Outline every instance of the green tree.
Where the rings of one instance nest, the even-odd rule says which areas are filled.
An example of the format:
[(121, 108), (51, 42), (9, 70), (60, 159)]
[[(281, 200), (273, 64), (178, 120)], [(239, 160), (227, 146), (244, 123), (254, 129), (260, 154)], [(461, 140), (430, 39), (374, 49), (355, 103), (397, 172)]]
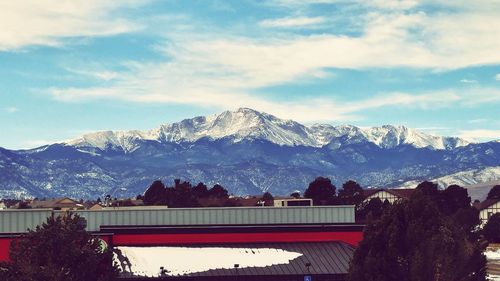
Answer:
[(482, 233), (487, 241), (491, 243), (500, 243), (500, 213), (496, 213), (490, 217), (488, 221), (482, 230)]
[(166, 200), (166, 190), (165, 186), (161, 180), (157, 180), (152, 183), (150, 187), (145, 191), (143, 199), (145, 205), (164, 205)]
[(31, 281), (79, 281), (94, 280), (101, 281), (114, 280), (119, 272), (113, 262), (113, 252), (109, 249), (103, 249), (101, 242), (85, 231), (85, 224), (79, 216), (68, 213), (63, 216), (49, 217), (45, 223), (12, 242), (10, 250), (10, 263), (0, 266), (4, 268), (2, 280)]
[(364, 201), (363, 189), (357, 182), (350, 180), (343, 184), (342, 188), (338, 193), (338, 200), (340, 204), (351, 205), (356, 205), (357, 207)]
[(196, 198), (204, 198), (208, 196), (208, 188), (204, 183), (200, 182), (195, 186), (193, 188), (193, 192)]
[(331, 182), (330, 178), (321, 177), (317, 177), (314, 181), (310, 183), (304, 194), (304, 198), (309, 198), (313, 200), (314, 205), (325, 205), (330, 204), (334, 201), (336, 193), (336, 188)]
[(174, 189), (168, 188), (171, 192), (172, 196), (170, 198), (168, 205), (170, 207), (195, 207), (199, 206), (197, 199), (194, 194), (192, 186), (189, 182), (185, 181), (181, 183), (180, 182), (176, 182)]
[(468, 195), (467, 189), (464, 188), (457, 185), (451, 185), (441, 192), (441, 203), (439, 206), (442, 212), (448, 215), (456, 213), (459, 209), (463, 209), (471, 207), (471, 199)]
[(273, 206), (274, 204), (273, 205), (274, 198), (270, 192), (265, 192), (262, 197), (262, 199), (265, 203), (266, 206)]
[(218, 184), (216, 184), (208, 191), (209, 197), (220, 198), (227, 198), (229, 197), (228, 192), (225, 188)]
[(383, 203), (380, 198), (376, 197), (368, 201), (368, 203), (364, 203), (360, 205), (360, 209), (356, 213), (356, 220), (358, 221), (375, 220), (379, 219), (382, 215), (384, 210), (388, 208), (391, 205), (386, 199)]
[(373, 221), (366, 226), (364, 233), (364, 238), (356, 250), (351, 264), (348, 281), (448, 281), (453, 280), (484, 281), (486, 260), (479, 241), (475, 239), (449, 216), (442, 213), (439, 209), (437, 201), (433, 200), (437, 198), (434, 186), (426, 184), (414, 193), (411, 200), (397, 203), (387, 209), (379, 220)]
[(489, 192), (487, 196), (487, 199), (500, 199), (500, 185), (495, 185)]

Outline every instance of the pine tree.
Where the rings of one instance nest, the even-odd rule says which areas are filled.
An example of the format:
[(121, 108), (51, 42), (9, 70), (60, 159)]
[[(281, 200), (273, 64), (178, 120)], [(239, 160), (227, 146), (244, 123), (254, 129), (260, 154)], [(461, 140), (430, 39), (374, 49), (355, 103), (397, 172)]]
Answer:
[(157, 180), (152, 183), (150, 187), (145, 191), (143, 200), (145, 205), (165, 205), (166, 203), (166, 190), (165, 186), (161, 180)]
[(266, 206), (273, 206), (274, 204), (273, 205), (274, 198), (270, 192), (265, 192), (263, 195), (261, 200), (263, 200), (264, 201)]
[(317, 177), (314, 181), (310, 183), (304, 194), (304, 197), (307, 198), (313, 199), (314, 205), (325, 205), (330, 204), (334, 201), (336, 193), (336, 188), (331, 182), (330, 178), (321, 177)]
[(90, 280), (103, 281), (114, 280), (118, 272), (113, 262), (113, 252), (109, 249), (103, 249), (101, 242), (85, 231), (85, 225), (81, 217), (68, 213), (63, 216), (51, 217), (44, 223), (13, 242), (10, 249), (10, 263), (2, 267), (9, 269), (5, 272), (2, 280), (33, 281), (83, 281)]
[(463, 225), (456, 223), (452, 216), (445, 215), (439, 209), (437, 188), (431, 184), (427, 183), (417, 189), (409, 201), (399, 202), (388, 208), (379, 220), (369, 223), (366, 227), (363, 240), (357, 248), (352, 261), (348, 277), (348, 281), (448, 281), (453, 280), (476, 281), (485, 281), (485, 267), (486, 261), (479, 242)]
[(483, 227), (482, 232), (486, 240), (491, 243), (500, 243), (500, 213), (495, 213), (497, 214), (492, 215), (489, 219), (485, 226)]
[(349, 180), (343, 184), (342, 188), (338, 193), (338, 200), (340, 204), (347, 205), (356, 205), (357, 207), (362, 203), (364, 198), (363, 191), (362, 187), (356, 182), (351, 180)]

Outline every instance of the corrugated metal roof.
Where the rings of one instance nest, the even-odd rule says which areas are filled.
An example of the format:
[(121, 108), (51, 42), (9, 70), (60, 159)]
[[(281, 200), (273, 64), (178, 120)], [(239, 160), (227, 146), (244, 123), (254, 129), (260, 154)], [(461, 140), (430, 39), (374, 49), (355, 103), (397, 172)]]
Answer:
[[(79, 210), (74, 212), (87, 220), (87, 231), (99, 231), (101, 226), (170, 225), (259, 225), (290, 224), (316, 224), (355, 223), (355, 217), (354, 206), (325, 206), (303, 207), (274, 207), (198, 208), (153, 209), (137, 207), (123, 209)], [(63, 214), (65, 211), (49, 211), (41, 209), (19, 211), (3, 210), (0, 215), (0, 233), (12, 233), (25, 232), (28, 227), (32, 229), (43, 222), (52, 214)]]
[[(226, 244), (216, 245), (212, 244), (208, 245), (198, 246), (187, 245), (186, 248), (198, 248), (210, 247), (233, 248), (245, 248), (254, 251), (258, 251), (265, 248), (280, 249), (285, 251), (301, 253), (302, 255), (297, 258), (291, 260), (286, 264), (276, 264), (271, 266), (259, 267), (231, 268), (233, 269), (217, 268), (201, 272), (190, 273), (181, 275), (187, 277), (206, 277), (229, 276), (257, 276), (290, 275), (343, 275), (348, 273), (349, 265), (354, 253), (354, 247), (342, 242), (308, 242), (306, 243), (259, 243), (261, 244), (248, 243), (225, 245)], [(168, 269), (168, 261), (165, 261), (165, 268)], [(233, 263), (238, 264), (237, 259)], [(309, 268), (305, 265), (309, 263)]]

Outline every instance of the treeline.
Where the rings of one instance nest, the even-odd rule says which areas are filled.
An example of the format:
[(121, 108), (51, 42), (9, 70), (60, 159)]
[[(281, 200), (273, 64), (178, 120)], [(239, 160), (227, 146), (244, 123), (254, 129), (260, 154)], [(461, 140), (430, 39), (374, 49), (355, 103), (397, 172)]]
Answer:
[(224, 202), (225, 207), (231, 205), (228, 192), (224, 187), (218, 184), (215, 185), (209, 189), (208, 186), (200, 182), (196, 186), (192, 186), (189, 182), (182, 182), (176, 178), (174, 186), (167, 186), (160, 180), (154, 181), (150, 187), (145, 191), (144, 196), (138, 196), (137, 199), (142, 199), (145, 205), (165, 205), (169, 207), (201, 207), (200, 199), (210, 199), (214, 202)]
[[(347, 281), (375, 281), (382, 280), (393, 281), (463, 280), (476, 281), (486, 281), (486, 259), (483, 253), (488, 243), (495, 242), (500, 238), (500, 213), (492, 216), (486, 226), (481, 230), (480, 226), (479, 211), (471, 205), (471, 201), (466, 189), (457, 185), (452, 185), (443, 190), (439, 190), (436, 184), (429, 182), (420, 183), (408, 200), (398, 201), (391, 205), (387, 205), (378, 218), (372, 217), (368, 222), (364, 231), (364, 238), (356, 250), (351, 265)], [(500, 186), (491, 190), (489, 196), (492, 200), (500, 190)]]
[[(137, 196), (137, 199), (142, 199), (145, 205), (165, 205), (171, 207), (190, 207), (241, 206), (241, 198), (236, 197), (230, 198), (227, 190), (222, 185), (217, 184), (210, 188), (201, 182), (194, 186), (189, 182), (176, 179), (173, 186), (167, 186), (160, 180), (154, 181), (144, 194)], [(312, 199), (314, 205), (360, 205), (364, 199), (363, 188), (357, 183), (353, 181), (347, 181), (338, 192), (336, 187), (332, 183), (330, 179), (323, 177), (319, 177), (310, 183), (304, 193), (304, 197)], [(274, 197), (270, 192), (266, 192), (258, 197), (261, 205), (272, 206)], [(301, 196), (300, 192), (294, 192), (289, 196), (297, 198)]]

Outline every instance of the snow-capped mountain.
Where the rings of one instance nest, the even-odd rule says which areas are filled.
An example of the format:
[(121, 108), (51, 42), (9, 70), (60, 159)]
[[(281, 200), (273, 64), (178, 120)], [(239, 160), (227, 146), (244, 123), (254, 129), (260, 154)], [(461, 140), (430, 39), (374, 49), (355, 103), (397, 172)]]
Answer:
[(137, 141), (149, 140), (166, 143), (171, 142), (177, 143), (188, 142), (194, 142), (203, 138), (215, 140), (227, 138), (235, 143), (250, 139), (265, 140), (279, 145), (321, 147), (329, 144), (333, 147), (338, 147), (343, 144), (370, 142), (382, 148), (391, 148), (404, 144), (408, 144), (418, 148), (428, 147), (434, 149), (451, 149), (469, 144), (467, 141), (459, 138), (434, 136), (401, 126), (386, 125), (381, 127), (364, 128), (348, 125), (333, 126), (325, 124), (318, 124), (311, 126), (306, 126), (291, 120), (283, 120), (272, 115), (245, 108), (241, 108), (234, 112), (226, 111), (220, 114), (207, 117), (197, 117), (170, 124), (162, 125), (158, 128), (146, 132), (136, 131), (117, 132), (109, 131), (88, 134), (65, 144), (78, 147), (95, 147), (103, 150), (109, 148), (117, 148), (130, 153), (137, 148)]
[[(500, 184), (500, 166), (496, 166), (494, 167), (490, 167), (475, 169), (471, 169), (439, 177), (431, 180), (433, 182), (437, 183), (439, 187), (443, 189), (451, 185), (458, 185), (467, 188), (469, 196), (471, 197), (472, 201), (477, 200), (482, 201), (486, 199), (488, 193), (493, 186)], [(415, 180), (404, 183), (399, 187), (404, 188), (415, 188), (423, 179), (419, 180)]]
[(500, 143), (496, 141), (484, 143), (470, 143), (458, 138), (434, 136), (401, 126), (386, 125), (381, 127), (363, 128), (350, 125), (335, 126), (324, 124), (306, 126), (290, 120), (283, 120), (271, 115), (245, 108), (234, 111), (227, 111), (217, 115), (188, 119), (175, 123), (163, 125), (149, 131), (101, 132), (87, 134), (74, 140), (44, 146), (33, 149), (14, 151), (0, 148), (0, 197), (12, 197), (33, 196), (41, 197), (68, 196), (76, 198), (94, 198), (108, 194), (115, 196), (135, 196), (141, 193), (156, 179), (161, 178), (169, 185), (175, 177), (195, 183), (202, 182), (211, 185), (218, 183), (226, 187), (234, 194), (260, 194), (266, 190), (275, 195), (286, 195), (295, 190), (304, 190), (316, 176), (327, 176), (338, 186), (351, 178), (366, 187), (394, 187), (411, 180), (433, 179), (468, 170), (500, 166)]
[[(433, 182), (437, 183), (439, 187), (444, 188), (450, 185), (454, 184), (462, 186), (471, 186), (481, 184), (481, 183), (492, 182), (500, 180), (500, 165), (495, 167), (489, 167), (477, 169), (472, 169), (455, 173), (448, 175), (439, 177), (431, 180)], [(416, 187), (416, 185), (422, 181), (416, 180), (404, 183), (399, 187), (404, 188), (412, 188)]]

